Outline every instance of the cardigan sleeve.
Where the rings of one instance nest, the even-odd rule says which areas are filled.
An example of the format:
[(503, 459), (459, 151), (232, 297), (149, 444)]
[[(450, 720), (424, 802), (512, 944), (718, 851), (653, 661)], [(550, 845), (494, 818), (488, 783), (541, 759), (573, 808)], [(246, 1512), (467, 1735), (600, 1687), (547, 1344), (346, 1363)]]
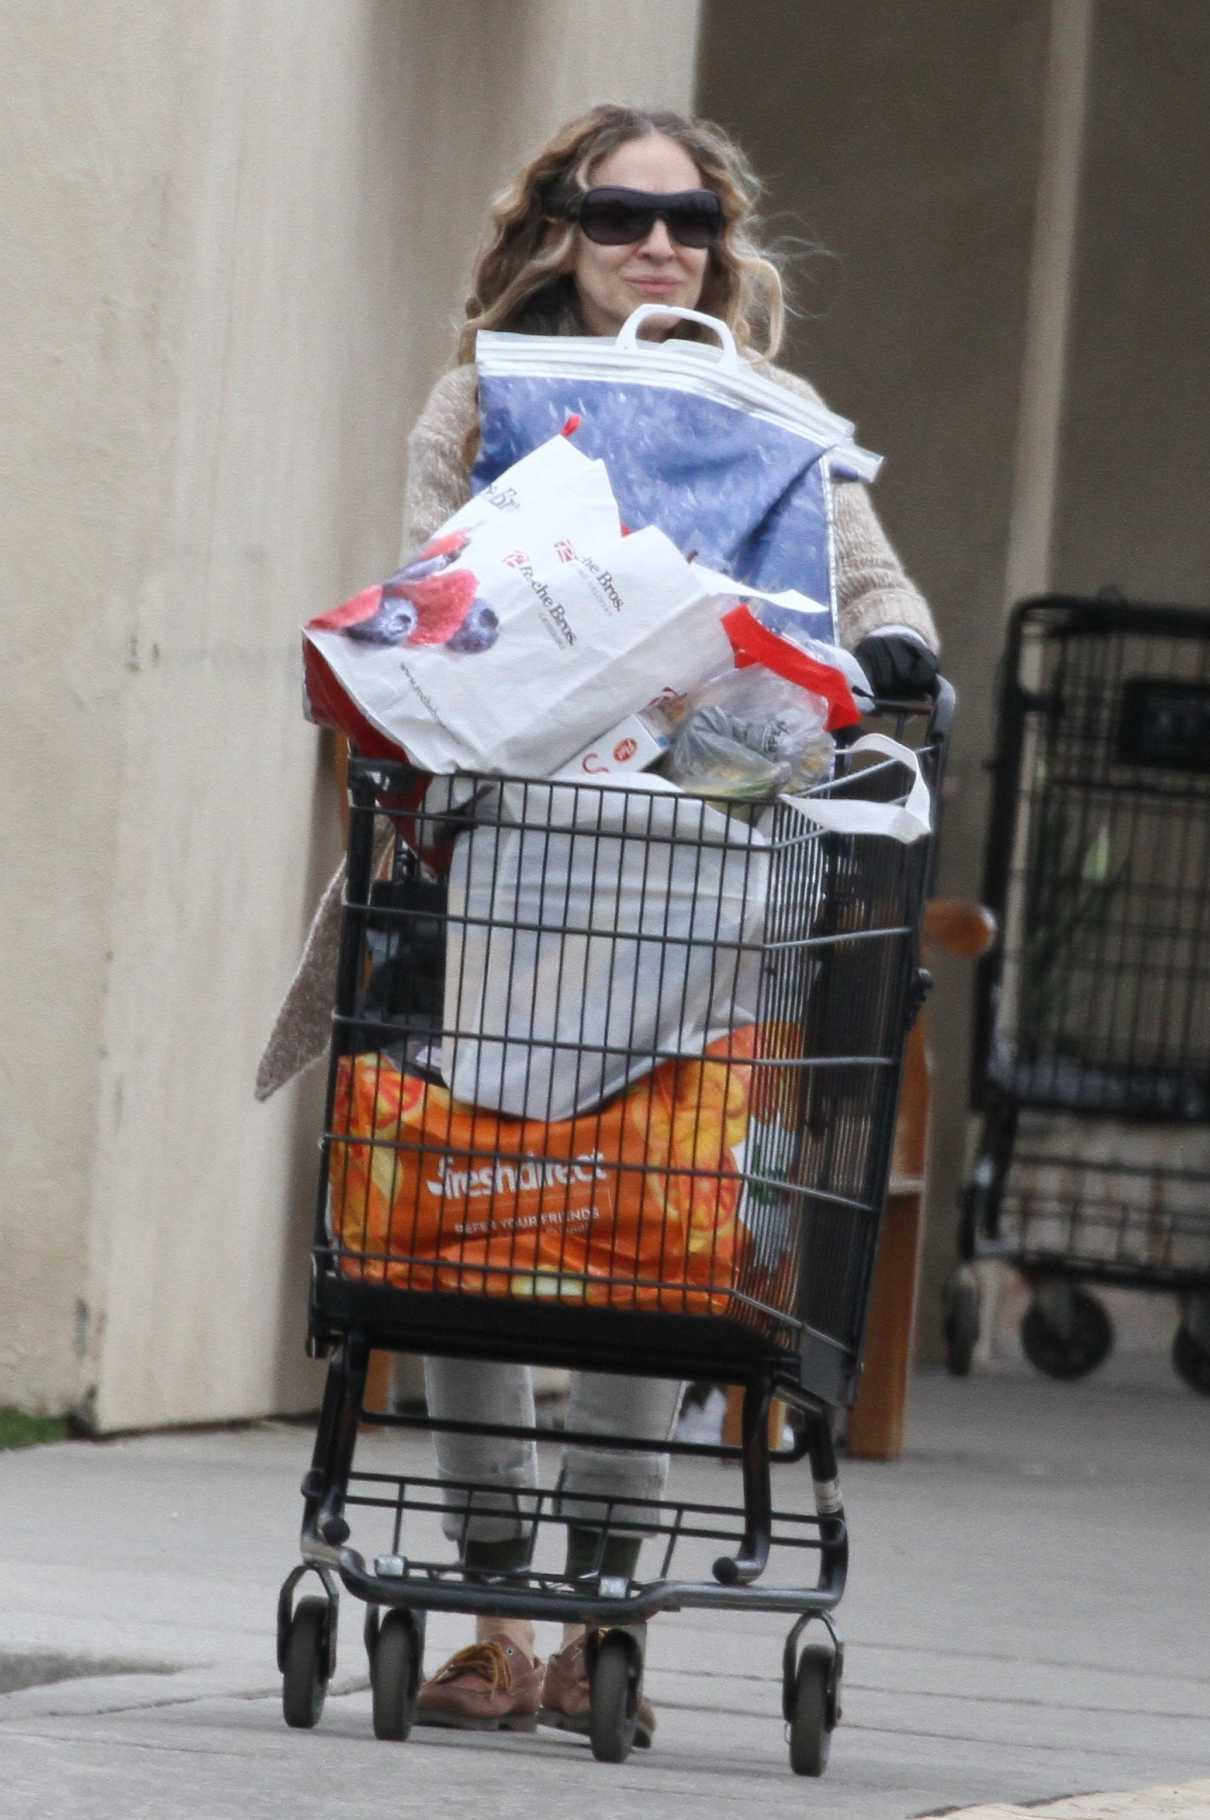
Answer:
[(408, 439), (408, 456), (403, 519), (405, 556), (420, 548), (470, 497), (469, 470), (466, 460), (466, 440), (478, 421), (477, 371), (471, 364), (452, 368), (438, 380)]
[[(939, 648), (939, 636), (929, 607), (905, 571), (876, 514), (865, 485), (859, 481), (837, 478), (833, 485), (836, 614), (839, 643), (852, 651), (866, 635), (882, 627), (905, 627), (918, 633), (934, 652)], [(821, 405), (820, 396), (808, 382), (780, 367), (762, 363), (763, 373), (810, 402)]]
[(837, 480), (834, 484), (834, 521), (837, 628), (841, 645), (853, 650), (868, 634), (882, 627), (905, 627), (918, 633), (933, 652), (939, 649), (939, 637), (929, 606), (906, 574), (877, 517), (864, 484), (854, 480)]

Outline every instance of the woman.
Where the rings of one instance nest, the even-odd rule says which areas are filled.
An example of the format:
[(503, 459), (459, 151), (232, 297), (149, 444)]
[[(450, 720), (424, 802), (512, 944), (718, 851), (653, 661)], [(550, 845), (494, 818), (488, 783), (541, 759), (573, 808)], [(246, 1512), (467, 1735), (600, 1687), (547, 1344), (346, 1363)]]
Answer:
[[(601, 105), (560, 131), (494, 205), (491, 239), (478, 262), (455, 367), (439, 380), (410, 439), (405, 521), (408, 548), (419, 548), (466, 500), (479, 431), (474, 350), (479, 328), (548, 334), (613, 335), (641, 303), (698, 309), (727, 321), (739, 345), (766, 375), (810, 400), (817, 396), (805, 382), (769, 364), (780, 343), (783, 315), (779, 274), (752, 239), (757, 183), (741, 153), (718, 128), (673, 114)], [(459, 1652), (422, 1686), (417, 1715), (421, 1721), (478, 1729), (531, 1729), (537, 1721), (587, 1731), (589, 1698), (582, 1626), (570, 1626), (545, 1670), (535, 1657), (533, 1627), (524, 1621), (483, 1618), (474, 1644)], [(839, 485), (835, 504), (835, 564), (839, 638), (859, 655), (878, 692), (917, 691), (935, 675), (936, 634), (927, 606), (905, 576), (859, 483)], [(444, 1434), (436, 1446), (441, 1476), (499, 1486), (492, 1503), (500, 1514), (475, 1517), (465, 1552), (468, 1571), (485, 1575), (525, 1565), (527, 1543), (516, 1515), (516, 1493), (536, 1483), (536, 1450), (532, 1444)], [(339, 904), (339, 878), (329, 889), (257, 1079), (262, 1098), (326, 1045)], [(533, 1427), (533, 1395), (527, 1369), (478, 1361), (433, 1359), (425, 1362), (429, 1409), (434, 1418)], [(570, 1430), (666, 1441), (677, 1413), (678, 1384), (580, 1372), (573, 1377), (567, 1421)], [(583, 1498), (659, 1498), (665, 1482), (666, 1454), (622, 1454), (582, 1447), (568, 1450), (562, 1485)], [(590, 1573), (598, 1556), (600, 1507), (576, 1502), (564, 1508), (585, 1522), (568, 1528), (567, 1575)], [(606, 1539), (603, 1572), (629, 1577), (635, 1573), (640, 1542), (630, 1534)], [(650, 336), (696, 335), (698, 326), (655, 314), (644, 326)], [(655, 1714), (642, 1700), (636, 1742), (650, 1744)], [(452, 1510), (448, 1533), (459, 1534), (460, 1516)]]

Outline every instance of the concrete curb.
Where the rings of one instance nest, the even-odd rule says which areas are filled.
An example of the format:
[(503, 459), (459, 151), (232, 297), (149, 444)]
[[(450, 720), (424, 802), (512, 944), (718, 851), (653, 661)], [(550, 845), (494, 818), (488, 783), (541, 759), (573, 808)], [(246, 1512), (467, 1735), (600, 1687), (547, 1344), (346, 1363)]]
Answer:
[(1181, 1785), (1160, 1785), (1129, 1792), (1078, 1795), (1040, 1804), (1020, 1805), (990, 1804), (971, 1808), (935, 1810), (933, 1815), (920, 1816), (918, 1820), (936, 1820), (942, 1815), (953, 1816), (955, 1820), (1206, 1820), (1210, 1815), (1210, 1780), (1199, 1780)]

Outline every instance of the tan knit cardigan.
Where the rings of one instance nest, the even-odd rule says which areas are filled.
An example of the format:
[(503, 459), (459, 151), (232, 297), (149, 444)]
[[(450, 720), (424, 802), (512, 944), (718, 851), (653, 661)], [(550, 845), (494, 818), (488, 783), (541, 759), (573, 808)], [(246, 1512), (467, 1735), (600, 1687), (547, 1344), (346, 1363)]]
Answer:
[[(903, 626), (916, 631), (936, 650), (938, 637), (928, 606), (906, 575), (877, 519), (863, 484), (845, 481), (836, 486), (834, 507), (835, 575), (838, 637), (849, 650), (878, 627)], [(477, 375), (473, 364), (453, 368), (438, 381), (410, 437), (404, 520), (404, 551), (417, 550), (470, 496), (464, 449), (477, 421)], [(265, 1099), (325, 1052), (329, 1040), (344, 876), (343, 864), (326, 888), (314, 916), (299, 963), (277, 1016), (255, 1078), (257, 1099)], [(815, 404), (820, 402), (814, 390), (804, 381), (778, 367), (762, 362), (759, 371)]]

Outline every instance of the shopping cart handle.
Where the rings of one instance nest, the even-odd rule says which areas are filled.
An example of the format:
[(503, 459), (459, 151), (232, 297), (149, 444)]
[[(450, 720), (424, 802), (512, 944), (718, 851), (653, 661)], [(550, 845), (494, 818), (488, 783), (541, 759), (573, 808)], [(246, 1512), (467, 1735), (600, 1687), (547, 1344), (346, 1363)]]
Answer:
[(768, 1557), (768, 1545), (763, 1551), (749, 1555), (742, 1550), (733, 1557), (724, 1556), (715, 1561), (712, 1571), (717, 1582), (725, 1586), (741, 1586), (751, 1584), (763, 1573)]

